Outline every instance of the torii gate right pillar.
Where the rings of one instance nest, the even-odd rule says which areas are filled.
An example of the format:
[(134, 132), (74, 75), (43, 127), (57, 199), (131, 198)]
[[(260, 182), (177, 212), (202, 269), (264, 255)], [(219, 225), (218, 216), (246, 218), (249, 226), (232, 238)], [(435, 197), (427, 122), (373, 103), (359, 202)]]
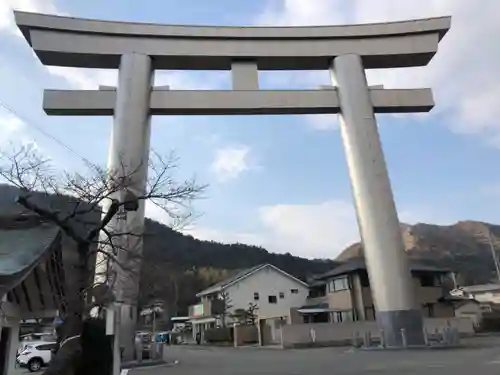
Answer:
[(417, 307), (411, 274), (401, 235), (399, 221), (378, 131), (361, 56), (353, 54), (337, 56), (333, 61), (330, 68), (333, 84), (337, 87), (340, 103), (340, 127), (350, 178), (358, 224), (365, 255), (372, 294), (376, 310), (376, 317), (379, 327), (383, 330), (387, 346), (399, 347), (405, 344), (410, 345), (424, 345), (423, 320), (421, 310)]

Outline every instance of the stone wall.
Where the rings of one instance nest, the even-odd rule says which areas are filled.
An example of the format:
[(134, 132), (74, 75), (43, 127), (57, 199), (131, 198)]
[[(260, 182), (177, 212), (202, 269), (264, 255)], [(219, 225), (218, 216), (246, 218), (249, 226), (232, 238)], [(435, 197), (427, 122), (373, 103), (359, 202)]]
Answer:
[(240, 325), (242, 326), (234, 326), (234, 346), (241, 346), (245, 345), (254, 344), (258, 342), (258, 330), (256, 326), (246, 326)]
[[(351, 345), (353, 337), (357, 334), (361, 339), (368, 331), (374, 339), (380, 340), (380, 332), (375, 321), (364, 321), (360, 322), (330, 323), (300, 324), (284, 325), (282, 328), (283, 348), (293, 348), (317, 346), (336, 346)], [(425, 327), (428, 333), (432, 335), (436, 330), (441, 331), (447, 327), (457, 328), (462, 335), (470, 335), (474, 334), (473, 324), (469, 318), (430, 318), (425, 320)]]

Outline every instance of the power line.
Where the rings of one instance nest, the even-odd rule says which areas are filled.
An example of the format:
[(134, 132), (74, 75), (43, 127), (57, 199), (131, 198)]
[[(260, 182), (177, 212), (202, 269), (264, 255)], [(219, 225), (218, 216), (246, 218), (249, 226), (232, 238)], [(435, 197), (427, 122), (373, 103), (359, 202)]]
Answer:
[(24, 122), (24, 123), (33, 128), (43, 135), (55, 142), (64, 148), (68, 151), (74, 154), (80, 158), (85, 162), (89, 164), (94, 164), (60, 140), (39, 126), (30, 121), (25, 117), (19, 114), (13, 109), (0, 99), (0, 106), (6, 110), (12, 115), (18, 118)]

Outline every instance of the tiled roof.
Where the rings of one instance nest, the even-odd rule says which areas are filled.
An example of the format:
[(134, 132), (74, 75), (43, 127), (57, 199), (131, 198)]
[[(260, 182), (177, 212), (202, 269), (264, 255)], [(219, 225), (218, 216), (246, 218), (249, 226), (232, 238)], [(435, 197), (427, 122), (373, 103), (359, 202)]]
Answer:
[[(325, 273), (317, 276), (316, 279), (323, 279), (331, 277), (338, 276), (360, 270), (366, 270), (366, 263), (363, 257), (350, 258), (352, 259), (347, 260), (340, 265)], [(439, 272), (443, 273), (450, 272), (449, 270), (445, 268), (432, 265), (414, 259), (410, 259), (410, 268), (412, 272)]]
[(61, 240), (60, 230), (56, 226), (48, 224), (38, 224), (34, 226), (23, 228), (0, 228), (0, 299), (7, 292), (23, 281), (32, 270), (35, 267), (44, 259), (48, 251), (55, 248), (55, 242)]
[(4, 230), (0, 229), (0, 276), (7, 276), (16, 274), (31, 266), (35, 262), (44, 255), (45, 252), (57, 237), (59, 230), (56, 226), (44, 224), (35, 227), (24, 229), (16, 229)]

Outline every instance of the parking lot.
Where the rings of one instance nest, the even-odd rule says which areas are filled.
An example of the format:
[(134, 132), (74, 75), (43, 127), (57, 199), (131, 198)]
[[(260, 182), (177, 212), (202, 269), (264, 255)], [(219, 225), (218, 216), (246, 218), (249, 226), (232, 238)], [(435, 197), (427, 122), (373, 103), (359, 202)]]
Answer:
[[(137, 369), (129, 371), (128, 375), (192, 375), (197, 374), (212, 375), (251, 375), (256, 374), (293, 375), (320, 374), (326, 371), (338, 374), (371, 374), (440, 375), (451, 372), (455, 375), (467, 375), (475, 373), (483, 375), (498, 375), (500, 371), (500, 338), (477, 338), (466, 342), (466, 347), (457, 349), (398, 351), (361, 351), (348, 348), (331, 348), (284, 350), (277, 348), (266, 348), (252, 347), (242, 348), (199, 346), (193, 345), (167, 347), (165, 352), (170, 364), (162, 367)], [(27, 370), (17, 369), (16, 375), (31, 374)]]
[(500, 339), (475, 339), (472, 347), (442, 350), (386, 351), (361, 351), (348, 348), (331, 348), (288, 350), (265, 348), (222, 348), (201, 346), (169, 347), (167, 358), (171, 360), (178, 360), (179, 364), (174, 364), (164, 367), (131, 370), (128, 375), (189, 375), (197, 374), (212, 375), (249, 375), (253, 374), (298, 375), (330, 373), (341, 374), (395, 374), (415, 375), (419, 374), (432, 375), (451, 373), (455, 375), (467, 375), (475, 373), (485, 375), (498, 375), (500, 371)]

